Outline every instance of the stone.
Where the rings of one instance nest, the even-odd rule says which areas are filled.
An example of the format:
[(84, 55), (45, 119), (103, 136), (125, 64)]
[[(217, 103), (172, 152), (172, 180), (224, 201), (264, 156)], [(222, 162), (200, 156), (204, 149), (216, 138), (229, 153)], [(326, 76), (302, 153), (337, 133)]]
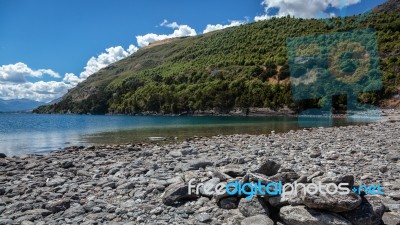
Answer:
[(233, 178), (240, 177), (244, 177), (242, 176), (246, 175), (246, 170), (244, 169), (240, 166), (232, 164), (230, 164), (221, 168), (220, 171), (221, 173), (226, 174)]
[(133, 189), (135, 186), (136, 185), (132, 182), (128, 182), (123, 184), (122, 184), (117, 187), (117, 190), (126, 189)]
[(229, 210), (238, 208), (239, 200), (241, 200), (237, 197), (226, 197), (228, 198), (223, 198), (218, 201), (218, 204), (220, 208)]
[(316, 176), (313, 180), (312, 178), (312, 182), (317, 184), (320, 182), (324, 184), (326, 184), (333, 183), (338, 185), (342, 183), (347, 183), (350, 185), (346, 186), (350, 188), (351, 190), (354, 185), (354, 176), (350, 175), (335, 175), (335, 176), (317, 177)]
[(215, 191), (216, 186), (220, 183), (220, 179), (218, 178), (212, 178), (204, 183), (204, 185), (199, 188), (199, 191), (202, 196), (211, 197), (212, 197)]
[(74, 167), (73, 161), (71, 160), (66, 160), (62, 162), (61, 165), (62, 168), (66, 169)]
[(0, 218), (0, 225), (10, 225), (14, 224), (14, 221), (12, 219)]
[(242, 220), (241, 225), (274, 225), (274, 223), (268, 216), (264, 215), (257, 215), (249, 217), (248, 217)]
[(400, 225), (400, 215), (399, 213), (387, 212), (386, 214), (385, 212), (382, 218), (382, 222), (383, 221), (385, 225)]
[(66, 199), (63, 199), (59, 200), (55, 200), (51, 201), (46, 204), (45, 208), (53, 213), (57, 213), (58, 212), (67, 210), (70, 206), (70, 200)]
[(74, 204), (64, 212), (63, 217), (70, 218), (74, 218), (79, 216), (85, 213), (85, 212), (84, 208), (80, 205), (75, 203), (76, 204)]
[(347, 212), (341, 213), (342, 216), (348, 220), (354, 224), (352, 225), (380, 225), (381, 223), (382, 217), (385, 211), (385, 207), (381, 199), (375, 196), (364, 196), (366, 197), (362, 198), (362, 202), (360, 206), (353, 210)]
[(271, 160), (267, 160), (258, 167), (254, 172), (257, 173), (262, 174), (266, 176), (273, 176), (277, 174), (281, 166), (281, 165)]
[(4, 153), (0, 153), (0, 158), (6, 158), (7, 157)]
[(6, 159), (0, 158), (0, 166), (7, 166), (8, 162)]
[(399, 161), (400, 159), (400, 153), (397, 151), (393, 151), (386, 155), (386, 160), (390, 162), (393, 162), (394, 163)]
[(206, 223), (211, 222), (211, 216), (207, 213), (201, 213), (197, 215), (197, 220), (202, 223)]
[(326, 210), (337, 213), (342, 212), (350, 211), (356, 209), (361, 204), (362, 200), (360, 196), (352, 192), (346, 195), (336, 194), (333, 195), (325, 193), (327, 194), (318, 193), (312, 195), (308, 193), (306, 195), (302, 189), (298, 191), (298, 196), (301, 200), (304, 205), (310, 208), (315, 209)]
[(191, 160), (185, 164), (184, 163), (181, 167), (182, 172), (183, 171), (198, 170), (198, 169), (207, 167), (208, 166), (212, 166), (214, 164), (211, 160), (205, 159), (194, 159), (196, 160)]
[(176, 203), (177, 202), (185, 200), (192, 200), (198, 198), (195, 193), (195, 189), (190, 195), (189, 192), (188, 185), (187, 185), (183, 183), (176, 183), (167, 187), (161, 197), (162, 198), (162, 202), (166, 205), (172, 205)]
[(280, 217), (286, 225), (352, 225), (351, 223), (339, 215), (334, 213), (320, 211), (308, 208), (304, 206), (286, 206), (282, 208), (281, 207), (279, 215)]
[(272, 182), (267, 176), (260, 174), (256, 173), (252, 173), (250, 172), (244, 177), (243, 181), (245, 181), (242, 183), (251, 182), (258, 183), (260, 181), (262, 185), (267, 185)]
[(31, 209), (33, 210), (28, 210), (24, 212), (24, 214), (29, 215), (34, 215), (38, 216), (35, 218), (44, 217), (45, 217), (51, 214), (52, 214), (52, 212), (46, 209)]
[(292, 183), (301, 177), (296, 173), (297, 172), (291, 171), (289, 172), (281, 172), (273, 176), (269, 177), (269, 179), (273, 182), (277, 182), (281, 181), (283, 184), (288, 183)]
[(52, 187), (56, 187), (62, 185), (66, 182), (66, 179), (62, 178), (53, 178), (55, 179), (50, 179), (46, 184), (47, 186)]
[(324, 173), (322, 171), (318, 171), (316, 172), (311, 175), (307, 177), (307, 183), (311, 183), (314, 178), (322, 176)]
[(249, 217), (261, 214), (262, 215), (269, 215), (269, 211), (266, 203), (264, 199), (260, 197), (256, 196), (255, 196), (250, 200), (249, 201), (244, 198), (240, 200), (238, 209), (245, 217)]

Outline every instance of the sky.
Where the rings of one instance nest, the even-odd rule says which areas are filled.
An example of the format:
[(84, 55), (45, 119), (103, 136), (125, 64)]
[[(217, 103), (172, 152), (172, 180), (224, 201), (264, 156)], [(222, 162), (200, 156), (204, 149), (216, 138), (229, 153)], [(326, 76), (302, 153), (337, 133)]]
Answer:
[(110, 64), (126, 57), (152, 42), (169, 38), (185, 36), (193, 36), (229, 27), (271, 18), (289, 15), (304, 18), (321, 18), (362, 13), (384, 2), (384, 0), (206, 0), (198, 1), (176, 0), (120, 0), (116, 1), (108, 0), (0, 0), (0, 99), (19, 99), (24, 98), (44, 102), (48, 102), (59, 97), (94, 73)]

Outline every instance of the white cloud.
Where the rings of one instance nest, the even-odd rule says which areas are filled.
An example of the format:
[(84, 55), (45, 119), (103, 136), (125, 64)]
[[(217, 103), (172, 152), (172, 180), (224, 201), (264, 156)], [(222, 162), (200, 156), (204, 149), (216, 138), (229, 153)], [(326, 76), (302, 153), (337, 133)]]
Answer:
[[(130, 45), (126, 50), (121, 46), (112, 47), (108, 48), (102, 53), (89, 59), (84, 69), (79, 75), (79, 76), (72, 73), (66, 73), (60, 81), (47, 81), (29, 82), (24, 78), (29, 77), (33, 77), (40, 78), (46, 75), (56, 78), (62, 78), (59, 74), (49, 69), (44, 69), (34, 70), (30, 68), (25, 64), (20, 62), (15, 64), (0, 66), (0, 98), (5, 99), (19, 99), (23, 98), (46, 102), (47, 102), (60, 97), (66, 93), (70, 89), (74, 87), (79, 83), (83, 81), (93, 74), (97, 72), (101, 69), (130, 55), (137, 51), (139, 48), (134, 45)], [(170, 38), (188, 36), (193, 36), (197, 34), (195, 30), (186, 25), (180, 25), (175, 22), (170, 23), (166, 20), (160, 25), (163, 26), (168, 27), (175, 30), (172, 34), (165, 35), (149, 34), (136, 37), (140, 47), (143, 47), (154, 41), (162, 40)]]
[(84, 68), (85, 70), (81, 73), (79, 78), (83, 80), (95, 73), (101, 69), (128, 56), (132, 54), (138, 50), (137, 46), (131, 45), (130, 45), (128, 49), (125, 50), (122, 46), (119, 46), (107, 48), (105, 53), (102, 53), (96, 57), (91, 57)]
[(21, 98), (36, 100), (36, 101), (47, 102), (60, 97), (68, 91), (68, 89), (72, 88), (73, 86), (69, 84), (62, 82), (51, 81), (47, 82), (43, 81), (37, 82), (29, 82), (14, 84), (16, 83), (0, 83), (0, 95), (2, 99), (23, 99)]
[(193, 36), (197, 35), (197, 32), (192, 28), (187, 25), (180, 25), (175, 22), (171, 23), (170, 24), (167, 20), (163, 20), (165, 21), (159, 25), (161, 26), (168, 27), (174, 29), (174, 32), (171, 34), (163, 34), (159, 35), (159, 34), (150, 33), (145, 35), (140, 35), (135, 38), (137, 38), (137, 42), (139, 47), (143, 47), (147, 46), (151, 43), (157, 41), (159, 41), (172, 38), (189, 36)]
[(207, 25), (207, 26), (203, 32), (203, 34), (218, 30), (219, 30), (231, 27), (238, 26), (245, 24), (245, 22), (244, 21), (240, 21), (234, 20), (236, 21), (231, 21), (231, 23), (226, 25), (217, 24), (215, 25), (210, 25), (212, 24)]
[(78, 76), (72, 73), (66, 73), (61, 81), (48, 81), (28, 82), (25, 77), (33, 77), (40, 78), (46, 75), (48, 75), (54, 78), (62, 78), (59, 74), (50, 69), (45, 69), (33, 70), (25, 64), (21, 62), (14, 64), (0, 66), (0, 98), (5, 99), (19, 99), (23, 98), (46, 102), (47, 102), (60, 97), (66, 93), (70, 89), (76, 86), (80, 82), (84, 81), (88, 77), (99, 70), (107, 66), (132, 54), (138, 50), (137, 46), (131, 45), (126, 49), (120, 46), (107, 48), (104, 53), (102, 53), (96, 57), (90, 58), (82, 73)]
[(45, 76), (43, 75), (48, 75), (55, 78), (60, 78), (60, 75), (52, 70), (48, 69), (44, 69), (34, 70), (30, 68), (25, 64), (21, 62), (17, 62), (19, 63), (0, 66), (0, 81), (5, 82), (18, 83), (22, 83), (26, 82), (26, 77), (34, 77), (39, 78)]
[(64, 81), (67, 85), (68, 84), (75, 86), (79, 83), (83, 81), (83, 79), (79, 78), (79, 77), (72, 73), (66, 73), (63, 79), (63, 83)]
[[(305, 0), (301, 1), (297, 0), (263, 0), (262, 4), (265, 8), (265, 14), (260, 16), (255, 16), (255, 21), (265, 20), (271, 18), (272, 16), (281, 17), (289, 15), (294, 16), (300, 18), (314, 18), (329, 17), (334, 16), (334, 14), (325, 12), (331, 7), (341, 9), (354, 4), (361, 2), (361, 0)], [(270, 12), (271, 9), (276, 9), (278, 10), (276, 15), (271, 15)]]

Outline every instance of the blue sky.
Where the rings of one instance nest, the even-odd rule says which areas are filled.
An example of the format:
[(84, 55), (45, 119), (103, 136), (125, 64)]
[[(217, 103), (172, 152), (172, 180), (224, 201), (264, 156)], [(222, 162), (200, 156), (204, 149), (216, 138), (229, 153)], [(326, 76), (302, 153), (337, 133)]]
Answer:
[[(43, 101), (49, 101), (64, 94), (67, 90), (86, 78), (92, 73), (114, 61), (124, 58), (149, 42), (170, 37), (202, 34), (208, 25), (209, 31), (261, 19), (266, 19), (274, 15), (282, 16), (289, 13), (298, 17), (314, 17), (327, 16), (331, 14), (340, 15), (339, 8), (345, 6), (346, 15), (362, 13), (383, 2), (384, 0), (265, 0), (205, 0), (200, 1), (172, 0), (167, 1), (157, 0), (120, 0), (116, 1), (106, 0), (38, 0), (34, 1), (26, 0), (0, 0), (0, 98), (8, 99), (15, 98), (28, 98)], [(307, 1), (315, 3), (310, 5)]]

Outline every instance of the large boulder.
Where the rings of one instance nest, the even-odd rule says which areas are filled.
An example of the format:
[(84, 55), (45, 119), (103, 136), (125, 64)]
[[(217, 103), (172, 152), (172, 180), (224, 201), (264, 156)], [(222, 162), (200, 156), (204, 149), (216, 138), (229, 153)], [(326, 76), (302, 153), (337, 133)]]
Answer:
[(388, 212), (384, 214), (382, 219), (385, 225), (400, 225), (400, 214), (391, 212)]
[(6, 158), (7, 157), (4, 153), (0, 153), (0, 158)]
[(269, 177), (270, 180), (274, 182), (278, 182), (280, 181), (285, 184), (286, 183), (292, 183), (301, 177), (295, 172), (293, 171), (288, 171), (286, 172), (280, 172), (277, 174), (273, 176)]
[(197, 198), (198, 197), (195, 192), (197, 191), (193, 190), (192, 190), (191, 194), (189, 194), (189, 190), (188, 185), (187, 185), (183, 183), (176, 183), (167, 187), (161, 197), (162, 198), (162, 202), (166, 205), (172, 205), (180, 201), (187, 200), (192, 200)]
[(360, 206), (353, 210), (348, 212), (341, 213), (342, 216), (348, 220), (354, 224), (352, 225), (380, 225), (381, 223), (382, 217), (385, 211), (385, 207), (381, 199), (375, 196), (365, 196), (365, 198), (362, 198), (362, 202)]
[(273, 176), (277, 174), (281, 166), (281, 165), (271, 160), (268, 160), (266, 161), (260, 165), (259, 166), (254, 172), (257, 173), (262, 174), (268, 176)]
[(227, 165), (221, 168), (220, 172), (224, 174), (226, 174), (233, 178), (240, 177), (242, 177), (246, 175), (246, 170), (240, 166), (231, 164), (229, 165)]
[(269, 215), (269, 211), (265, 201), (263, 198), (256, 196), (249, 200), (249, 201), (244, 198), (240, 200), (239, 205), (239, 210), (245, 217), (249, 217), (261, 214), (262, 215)]
[(256, 215), (244, 219), (243, 221), (242, 219), (241, 225), (274, 225), (274, 223), (268, 216), (264, 215)]
[(337, 214), (310, 209), (304, 206), (286, 206), (280, 209), (280, 217), (286, 225), (352, 225), (349, 221)]
[(321, 177), (319, 176), (312, 179), (312, 182), (318, 184), (319, 182), (325, 184), (333, 183), (337, 185), (341, 184), (342, 183), (346, 183), (350, 184), (347, 186), (350, 190), (354, 185), (354, 176), (350, 175), (336, 175), (332, 176), (327, 176)]
[(298, 195), (302, 203), (308, 207), (314, 209), (326, 210), (332, 212), (337, 212), (335, 213), (351, 211), (355, 209), (360, 205), (362, 201), (360, 196), (354, 193), (350, 193), (346, 195), (334, 194), (333, 195), (329, 194), (325, 194), (319, 193), (313, 195), (303, 192), (305, 191), (300, 190)]

